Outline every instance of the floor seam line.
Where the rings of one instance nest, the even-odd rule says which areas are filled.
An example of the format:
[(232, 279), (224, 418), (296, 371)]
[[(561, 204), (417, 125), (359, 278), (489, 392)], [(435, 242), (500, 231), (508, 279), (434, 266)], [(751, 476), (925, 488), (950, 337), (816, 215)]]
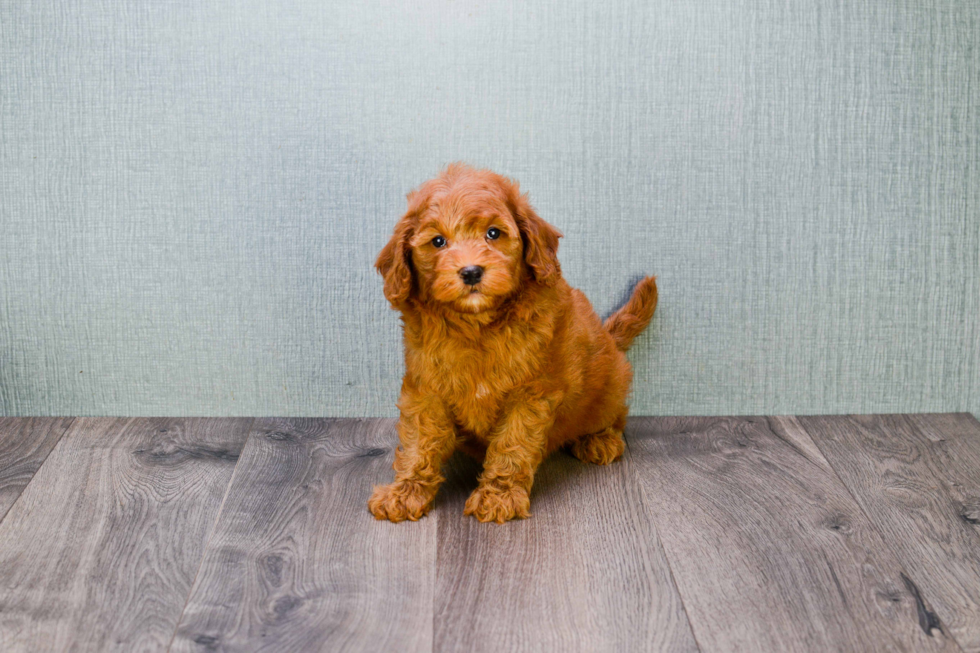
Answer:
[(173, 644), (196, 585), (207, 553), (225, 507), (226, 502), (239, 467), (239, 464), (246, 447), (251, 440), (252, 432), (257, 418), (252, 417), (246, 432), (245, 440), (238, 458), (235, 462), (235, 466), (233, 470), (214, 521), (206, 541), (196, 570), (194, 578), (182, 608), (178, 615), (172, 635), (166, 649), (168, 653), (172, 648)]
[(71, 416), (69, 422), (62, 431), (62, 433), (58, 436), (58, 440), (45, 456), (44, 459), (35, 471), (33, 472), (29, 481), (20, 492), (14, 501), (0, 517), (0, 526), (6, 517), (20, 501), (43, 467), (63, 440), (65, 435), (68, 431), (76, 422), (78, 416)]
[[(799, 417), (794, 416), (795, 421), (818, 449), (830, 467), (836, 479), (854, 502), (869, 525), (879, 537), (883, 545), (899, 565), (900, 576), (911, 577), (902, 560), (888, 542), (862, 503), (851, 489), (844, 481), (838, 471), (817, 440), (799, 419)], [(948, 633), (943, 629), (943, 633), (961, 653), (966, 651), (952, 633)], [(840, 417), (851, 419), (852, 415), (841, 415)], [(914, 424), (908, 423), (918, 431)], [(907, 593), (909, 589), (903, 584)]]
[(682, 611), (690, 630), (692, 638), (699, 652), (704, 650), (698, 639), (686, 602), (674, 573), (673, 564), (660, 536), (660, 528), (646, 499), (646, 491), (637, 475), (638, 471), (637, 466), (633, 462), (632, 448), (630, 444), (631, 437), (627, 437), (624, 429), (624, 439), (631, 463), (630, 467), (633, 480), (644, 504), (642, 506), (656, 529), (657, 542), (667, 564), (667, 570), (670, 576), (671, 583), (680, 601)]

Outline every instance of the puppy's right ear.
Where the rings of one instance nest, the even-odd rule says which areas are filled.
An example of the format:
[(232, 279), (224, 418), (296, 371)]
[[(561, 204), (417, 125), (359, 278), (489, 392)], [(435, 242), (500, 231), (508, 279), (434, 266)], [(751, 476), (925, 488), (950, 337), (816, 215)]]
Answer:
[(408, 299), (412, 291), (413, 277), (409, 241), (414, 231), (417, 210), (410, 195), (409, 199), (410, 207), (408, 211), (395, 226), (394, 232), (391, 238), (381, 251), (376, 262), (375, 266), (384, 279), (384, 295), (394, 308), (400, 308)]
[(511, 212), (520, 232), (524, 247), (524, 255), (525, 261), (536, 280), (545, 285), (554, 285), (561, 276), (560, 266), (557, 257), (557, 250), (562, 233), (553, 226), (541, 219), (531, 206), (526, 194), (521, 194), (517, 183), (508, 180), (509, 197), (508, 202)]

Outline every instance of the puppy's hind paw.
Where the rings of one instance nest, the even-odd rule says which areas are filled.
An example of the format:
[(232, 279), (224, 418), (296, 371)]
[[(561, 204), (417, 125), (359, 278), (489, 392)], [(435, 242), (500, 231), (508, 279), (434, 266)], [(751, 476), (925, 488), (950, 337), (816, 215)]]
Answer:
[(515, 518), (526, 518), (530, 516), (530, 502), (528, 492), (522, 488), (501, 489), (491, 486), (479, 486), (470, 496), (467, 500), (464, 509), (464, 514), (473, 516), (481, 522), (491, 522), (502, 523)]
[(393, 522), (399, 522), (407, 520), (416, 521), (425, 515), (431, 507), (433, 496), (422, 485), (409, 481), (402, 481), (383, 486), (376, 486), (368, 503), (368, 508), (377, 520), (389, 520)]
[(625, 448), (625, 444), (621, 431), (611, 428), (607, 428), (600, 432), (586, 435), (572, 443), (569, 448), (572, 455), (584, 462), (602, 465), (610, 464), (621, 457)]

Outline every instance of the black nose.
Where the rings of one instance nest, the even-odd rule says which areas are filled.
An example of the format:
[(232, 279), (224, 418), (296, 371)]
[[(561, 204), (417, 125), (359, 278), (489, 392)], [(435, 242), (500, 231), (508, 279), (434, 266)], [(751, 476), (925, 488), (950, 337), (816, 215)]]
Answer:
[(472, 265), (461, 269), (459, 273), (465, 284), (470, 285), (475, 285), (479, 283), (483, 275), (484, 267)]

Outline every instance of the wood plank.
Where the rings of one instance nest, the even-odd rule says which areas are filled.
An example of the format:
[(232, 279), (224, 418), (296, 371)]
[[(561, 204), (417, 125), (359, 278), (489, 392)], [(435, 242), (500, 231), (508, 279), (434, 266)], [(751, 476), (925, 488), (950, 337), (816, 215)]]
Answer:
[(0, 522), (4, 517), (74, 419), (70, 417), (0, 417)]
[(77, 650), (165, 650), (180, 615), (251, 420), (183, 419), (77, 418), (0, 525), (0, 651)]
[(705, 650), (785, 651), (798, 650), (908, 651), (957, 650), (956, 644), (937, 629), (927, 633), (919, 625), (916, 599), (903, 581), (904, 570), (803, 430), (786, 430), (792, 419), (767, 418), (636, 418), (629, 423), (628, 438), (641, 480), (697, 640)]
[(584, 464), (567, 455), (558, 453), (545, 461), (538, 473), (532, 492), (532, 518), (502, 524), (484, 524), (462, 514), (466, 497), (475, 487), (480, 465), (460, 454), (451, 461), (447, 484), (441, 489), (434, 512), (439, 515), (438, 580), (436, 595), (435, 650), (440, 651), (633, 651), (648, 650), (695, 651), (697, 647), (665, 559), (656, 528), (642, 507), (643, 499), (631, 469), (628, 451), (621, 461), (606, 467)]
[(256, 422), (244, 451), (175, 638), (172, 651), (232, 650), (253, 651), (431, 650), (436, 521), (434, 514), (416, 523), (377, 522), (366, 509), (372, 485), (390, 481), (396, 434), (394, 420), (269, 419)]
[(799, 420), (820, 448), (908, 572), (908, 576), (926, 602), (932, 605), (935, 615), (923, 609), (923, 622), (934, 621), (936, 615), (965, 651), (980, 651), (980, 425), (970, 414), (808, 417)]

